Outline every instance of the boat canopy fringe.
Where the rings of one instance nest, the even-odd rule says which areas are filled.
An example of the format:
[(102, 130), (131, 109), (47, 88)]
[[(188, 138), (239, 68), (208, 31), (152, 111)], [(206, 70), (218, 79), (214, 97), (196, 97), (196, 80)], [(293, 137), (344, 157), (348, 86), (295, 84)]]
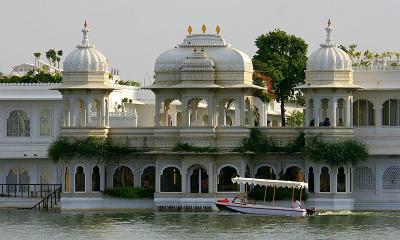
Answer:
[(231, 179), (233, 183), (244, 184), (250, 184), (264, 186), (279, 187), (298, 188), (308, 188), (308, 183), (302, 182), (290, 181), (276, 180), (264, 179), (248, 178), (236, 177)]

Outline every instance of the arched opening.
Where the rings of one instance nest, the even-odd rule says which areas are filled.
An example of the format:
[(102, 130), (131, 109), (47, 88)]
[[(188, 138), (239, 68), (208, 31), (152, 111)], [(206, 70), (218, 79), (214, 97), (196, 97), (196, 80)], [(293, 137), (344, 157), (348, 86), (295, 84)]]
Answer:
[(141, 187), (146, 188), (155, 188), (155, 167), (153, 166), (149, 166), (144, 169), (141, 178)]
[(182, 179), (179, 168), (173, 167), (168, 167), (164, 169), (164, 170), (160, 180), (161, 192), (181, 192), (182, 190)]
[[(189, 122), (189, 126), (208, 126), (208, 104), (206, 100), (202, 98), (193, 98), (188, 101), (187, 107), (188, 109)], [(207, 122), (204, 121), (204, 117), (207, 116)]]
[(217, 107), (218, 107), (218, 125), (221, 126), (239, 126), (240, 124), (240, 107), (238, 103), (235, 99), (222, 99), (219, 103)]
[(203, 168), (199, 166), (197, 166), (192, 169), (190, 177), (190, 193), (208, 193), (208, 176), (207, 171)]
[(346, 177), (344, 167), (340, 167), (338, 168), (337, 179), (337, 192), (346, 192)]
[(12, 137), (29, 137), (30, 135), (30, 120), (28, 116), (27, 112), (20, 110), (15, 110), (11, 112), (10, 112), (9, 116), (7, 119), (7, 136)]
[(304, 182), (304, 173), (303, 169), (297, 166), (292, 166), (288, 168), (287, 168), (285, 172), (285, 176), (283, 176), (287, 179), (285, 180), (294, 181)]
[(92, 172), (92, 191), (100, 191), (100, 170), (98, 166), (94, 166)]
[(113, 187), (134, 187), (134, 175), (132, 171), (129, 167), (125, 166), (119, 166), (115, 171), (113, 177)]
[(320, 177), (320, 192), (330, 192), (330, 176), (329, 169), (326, 167), (322, 167)]
[(259, 168), (258, 167), (256, 174), (255, 173), (255, 178), (264, 179), (271, 179), (275, 180), (276, 179), (276, 175), (273, 169), (274, 168), (272, 168), (268, 166), (263, 166)]
[(68, 166), (66, 166), (65, 169), (65, 174), (64, 176), (65, 180), (64, 178), (65, 182), (65, 189), (64, 187), (65, 192), (69, 193), (71, 191), (70, 188), (71, 190), (70, 183), (70, 170)]
[(345, 103), (343, 98), (341, 98), (337, 100), (336, 118), (337, 124), (336, 122), (336, 126), (342, 127), (344, 126), (345, 108)]
[(314, 193), (315, 192), (314, 187), (314, 172), (313, 167), (309, 167), (308, 178), (308, 190), (310, 193)]
[(164, 100), (161, 104), (160, 115), (160, 126), (183, 126), (182, 117), (182, 104), (180, 100), (172, 98), (169, 98)]
[(399, 120), (400, 108), (399, 110), (400, 105), (399, 103), (399, 99), (389, 99), (383, 103), (382, 114), (383, 122), (382, 120), (382, 125), (387, 126), (398, 126), (400, 125)]
[(85, 175), (84, 170), (82, 166), (78, 166), (76, 169), (75, 178), (75, 192), (85, 192)]
[(309, 124), (310, 127), (313, 127), (318, 126), (318, 122), (317, 124), (315, 123), (314, 112), (314, 99), (310, 98), (312, 99), (309, 99), (309, 109), (306, 109), (307, 112), (308, 110), (308, 116), (310, 116), (310, 119), (307, 121), (310, 121)]
[(320, 119), (319, 126), (329, 126), (331, 125), (329, 115), (329, 99), (327, 98), (322, 98), (321, 100), (321, 104)]
[(222, 168), (219, 173), (217, 177), (218, 182), (217, 183), (217, 191), (220, 192), (234, 192), (239, 190), (239, 186), (237, 183), (233, 183), (231, 179), (238, 176), (237, 170), (233, 167), (229, 166), (225, 166), (227, 167)]
[(373, 126), (375, 125), (374, 118), (375, 113), (372, 102), (368, 100), (364, 99), (358, 99), (360, 100), (356, 100), (353, 104), (353, 125), (356, 126)]

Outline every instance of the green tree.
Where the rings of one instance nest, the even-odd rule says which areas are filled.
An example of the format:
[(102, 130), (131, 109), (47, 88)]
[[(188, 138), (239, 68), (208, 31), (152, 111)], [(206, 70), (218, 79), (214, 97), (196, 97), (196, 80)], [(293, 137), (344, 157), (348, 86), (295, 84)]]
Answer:
[(308, 46), (303, 39), (286, 33), (286, 32), (276, 28), (274, 31), (258, 36), (255, 42), (258, 49), (253, 58), (253, 64), (256, 72), (260, 72), (271, 78), (272, 78), (272, 89), (275, 95), (277, 101), (281, 103), (281, 110), (282, 126), (285, 126), (286, 121), (285, 114), (285, 100), (294, 93), (294, 87), (299, 84), (304, 82), (304, 72), (307, 60), (307, 50)]
[(286, 118), (286, 122), (288, 127), (303, 127), (304, 125), (305, 120), (304, 113), (296, 110), (294, 110), (291, 115), (287, 116)]

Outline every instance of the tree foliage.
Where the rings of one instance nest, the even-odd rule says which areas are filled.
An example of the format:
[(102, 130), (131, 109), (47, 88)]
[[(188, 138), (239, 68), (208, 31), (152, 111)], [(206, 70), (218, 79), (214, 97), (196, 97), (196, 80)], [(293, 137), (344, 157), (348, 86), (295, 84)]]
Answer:
[(257, 128), (253, 128), (250, 132), (249, 137), (244, 139), (242, 145), (234, 151), (245, 153), (246, 152), (253, 152), (257, 154), (262, 154), (274, 152), (283, 152), (287, 153), (302, 152), (304, 149), (305, 143), (304, 134), (302, 131), (299, 135), (295, 140), (288, 142), (286, 146), (281, 146), (278, 142), (271, 138), (267, 138), (267, 137), (261, 130)]
[[(308, 46), (303, 39), (287, 33), (279, 29), (275, 29), (274, 31), (258, 36), (255, 42), (258, 49), (253, 58), (253, 65), (256, 73), (258, 72), (264, 74), (272, 79), (272, 89), (276, 98), (281, 104), (282, 125), (285, 126), (285, 111), (284, 104), (288, 97), (294, 93), (293, 88), (297, 85), (304, 82), (304, 72), (307, 60), (307, 50)], [(256, 84), (260, 82), (255, 81)]]
[(286, 125), (289, 127), (302, 127), (304, 126), (305, 118), (304, 113), (296, 110), (295, 110), (290, 114), (292, 115), (286, 116)]
[(48, 151), (48, 155), (55, 163), (67, 156), (71, 156), (75, 155), (79, 157), (90, 159), (95, 159), (103, 161), (107, 161), (111, 159), (116, 158), (120, 156), (132, 153), (139, 152), (134, 148), (130, 148), (129, 146), (113, 144), (109, 138), (89, 137), (85, 139), (76, 139), (70, 140), (66, 138), (60, 137), (49, 146)]
[(55, 74), (53, 75), (44, 71), (39, 71), (39, 73), (35, 73), (32, 71), (28, 72), (25, 76), (14, 76), (8, 77), (4, 76), (0, 78), (0, 83), (61, 83), (62, 79), (61, 74)]
[(205, 153), (213, 153), (218, 152), (218, 149), (214, 147), (209, 146), (205, 147), (199, 147), (191, 145), (188, 143), (177, 143), (172, 150), (172, 151), (177, 152), (186, 152)]
[(305, 153), (310, 160), (316, 162), (321, 162), (333, 166), (356, 165), (367, 161), (368, 157), (368, 150), (367, 146), (356, 139), (355, 138), (351, 138), (339, 141), (335, 141), (331, 142), (325, 141), (317, 137), (315, 137), (308, 143), (305, 149)]

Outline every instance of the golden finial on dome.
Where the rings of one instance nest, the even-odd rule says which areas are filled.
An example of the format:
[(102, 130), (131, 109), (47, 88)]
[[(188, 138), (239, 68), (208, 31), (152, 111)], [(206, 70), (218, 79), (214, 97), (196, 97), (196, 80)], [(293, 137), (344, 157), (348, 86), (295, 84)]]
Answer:
[(328, 27), (332, 26), (331, 25), (331, 19), (328, 19)]
[(216, 28), (216, 33), (219, 34), (221, 30), (219, 25), (217, 25)]
[(204, 23), (202, 26), (202, 29), (203, 35), (206, 31), (206, 27)]
[(192, 27), (193, 26), (189, 25), (187, 30), (189, 34), (189, 36), (192, 32)]
[(87, 21), (85, 20), (83, 25), (84, 25), (85, 28), (87, 28)]

